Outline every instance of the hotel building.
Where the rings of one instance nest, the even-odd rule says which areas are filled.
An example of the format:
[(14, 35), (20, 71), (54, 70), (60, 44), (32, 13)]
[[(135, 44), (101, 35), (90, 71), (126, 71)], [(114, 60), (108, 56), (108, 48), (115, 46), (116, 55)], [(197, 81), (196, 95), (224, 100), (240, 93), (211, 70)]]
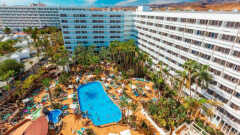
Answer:
[[(79, 8), (29, 7), (0, 7), (0, 25), (2, 29), (7, 26), (13, 29), (21, 29), (28, 26), (37, 27), (52, 26), (56, 26), (62, 29), (64, 41), (66, 48), (71, 51), (79, 44), (88, 45), (106, 46), (112, 41), (116, 40), (123, 41), (129, 39), (135, 39), (140, 49), (146, 52), (152, 57), (155, 64), (162, 60), (164, 66), (169, 67), (169, 74), (176, 75), (175, 71), (179, 70), (183, 70), (182, 65), (185, 61), (191, 59), (210, 66), (210, 71), (214, 78), (208, 89), (200, 89), (193, 85), (192, 90), (192, 96), (197, 97), (205, 97), (208, 99), (213, 99), (223, 103), (221, 106), (214, 108), (214, 117), (209, 120), (223, 131), (226, 135), (240, 135), (240, 32), (240, 14), (236, 12), (218, 12), (164, 11), (151, 11), (147, 8), (139, 7), (136, 12), (112, 11), (95, 11)], [(189, 90), (185, 90), (185, 94), (189, 94)]]
[(17, 30), (21, 30), (24, 28), (29, 27), (33, 27), (42, 28), (48, 26), (54, 26), (58, 27), (60, 26), (58, 8), (54, 7), (50, 7), (26, 6), (0, 6), (0, 30), (2, 30), (6, 27), (8, 27), (15, 31)]
[[(137, 36), (136, 35), (139, 48), (147, 53), (152, 57), (155, 64), (161, 61), (168, 67), (169, 71), (172, 75), (176, 75), (176, 70), (183, 70), (182, 65), (185, 61), (191, 59), (203, 64), (209, 65), (211, 73), (214, 77), (214, 81), (210, 85), (208, 89), (196, 89), (196, 85), (192, 87), (192, 95), (196, 97), (205, 97), (208, 99), (213, 99), (223, 103), (221, 106), (214, 108), (214, 118), (210, 119), (210, 121), (220, 128), (225, 134), (234, 135), (240, 135), (240, 56), (240, 14), (232, 12), (194, 12), (172, 11), (155, 12), (140, 10), (136, 11), (135, 26), (138, 33)], [(189, 89), (184, 91), (189, 94)]]
[(95, 11), (83, 10), (85, 11), (77, 10), (59, 10), (62, 31), (66, 48), (71, 51), (73, 51), (75, 47), (76, 46), (80, 44), (85, 45), (95, 45), (98, 47), (107, 46), (111, 43), (110, 42), (115, 40), (122, 41), (134, 38), (134, 33), (133, 29), (134, 25), (134, 15), (132, 12), (114, 11)]

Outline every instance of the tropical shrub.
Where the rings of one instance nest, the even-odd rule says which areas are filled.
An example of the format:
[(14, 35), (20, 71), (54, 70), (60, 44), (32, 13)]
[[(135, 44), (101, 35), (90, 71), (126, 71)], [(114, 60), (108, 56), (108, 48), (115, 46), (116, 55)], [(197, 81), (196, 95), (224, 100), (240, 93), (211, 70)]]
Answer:
[(60, 74), (58, 81), (59, 79), (59, 83), (63, 84), (67, 84), (69, 82), (70, 74), (65, 72), (63, 72), (62, 74), (61, 72), (61, 76)]
[(94, 129), (88, 128), (87, 128), (85, 132), (86, 132), (86, 135), (96, 135), (94, 131), (92, 130)]
[[(11, 59), (7, 59), (9, 60), (6, 60), (1, 63), (0, 64), (0, 78), (4, 79), (8, 79), (7, 78), (15, 75), (19, 73), (24, 69), (24, 65), (22, 63), (16, 62), (18, 61)], [(6, 73), (9, 73), (7, 77), (6, 78)], [(11, 71), (11, 75), (10, 73)]]

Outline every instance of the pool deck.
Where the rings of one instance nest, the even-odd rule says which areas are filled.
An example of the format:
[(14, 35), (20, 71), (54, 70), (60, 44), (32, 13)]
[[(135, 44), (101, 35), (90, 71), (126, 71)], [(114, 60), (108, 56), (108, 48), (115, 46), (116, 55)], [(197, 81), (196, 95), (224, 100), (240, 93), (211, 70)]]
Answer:
[[(99, 135), (107, 135), (110, 133), (121, 134), (119, 133), (123, 131), (129, 129), (132, 135), (143, 135), (145, 134), (141, 131), (137, 131), (133, 129), (129, 126), (127, 125), (123, 125), (119, 123), (106, 125), (107, 126), (100, 126), (102, 127), (95, 126), (92, 122), (87, 119), (76, 117), (75, 113), (74, 115), (74, 110), (70, 108), (69, 107), (66, 111), (70, 113), (62, 119), (63, 123), (63, 127), (60, 133), (64, 135), (76, 135), (75, 131), (80, 129), (83, 128), (89, 128), (93, 129), (96, 134)], [(138, 81), (133, 79), (129, 79), (132, 83), (124, 86), (125, 91), (132, 101), (138, 105), (136, 112), (132, 112), (137, 116), (137, 122), (144, 120), (151, 128), (151, 129), (155, 130), (156, 135), (159, 135), (158, 131), (153, 127), (149, 121), (141, 112), (142, 107), (140, 103), (142, 100), (147, 101), (152, 100), (153, 97), (156, 97), (156, 94), (152, 87), (153, 87), (153, 83), (152, 82), (148, 82)], [(106, 78), (106, 80), (100, 80), (103, 85), (104, 89), (108, 94), (108, 95), (117, 106), (119, 106), (119, 102), (120, 102), (119, 96), (122, 94), (117, 91), (124, 88), (122, 87), (120, 85), (123, 83), (119, 81), (121, 80), (113, 80), (115, 79), (111, 80), (116, 83), (118, 82), (120, 83), (119, 88), (115, 88), (111, 87), (107, 89), (104, 85), (107, 84), (109, 85), (109, 81), (105, 81), (109, 78), (105, 74), (101, 74), (101, 78)], [(146, 93), (146, 97), (141, 96), (137, 97), (133, 94), (131, 87), (132, 87), (131, 84), (136, 85), (138, 85), (138, 87), (142, 87), (145, 93)], [(60, 84), (59, 86), (65, 91), (68, 96), (73, 94), (75, 93), (76, 95), (76, 91), (72, 88), (67, 88), (67, 86)], [(46, 90), (42, 90), (39, 94), (34, 97), (34, 101), (37, 102), (41, 102), (42, 97), (43, 97), (48, 93)], [(69, 105), (73, 104), (73, 100), (72, 98), (68, 98), (60, 102), (59, 98), (54, 100), (61, 104), (65, 104)], [(82, 83), (86, 81), (92, 81), (90, 76), (90, 78), (89, 79), (89, 75), (83, 75), (82, 77), (81, 75), (80, 83)], [(76, 86), (80, 85), (75, 82), (76, 76), (72, 76), (70, 83), (71, 84), (72, 83)], [(114, 99), (109, 95), (113, 93), (116, 97), (116, 99)], [(51, 103), (47, 102), (42, 106), (49, 106), (50, 104)], [(151, 89), (147, 90), (143, 87), (147, 86)], [(89, 124), (87, 126), (86, 124), (88, 120)], [(50, 89), (53, 91), (54, 87)]]

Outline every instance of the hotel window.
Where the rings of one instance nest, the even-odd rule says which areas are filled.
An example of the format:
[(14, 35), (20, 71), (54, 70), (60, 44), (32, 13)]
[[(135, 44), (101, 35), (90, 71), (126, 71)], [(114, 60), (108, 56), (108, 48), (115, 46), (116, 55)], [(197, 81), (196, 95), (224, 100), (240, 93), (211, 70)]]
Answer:
[(205, 25), (209, 24), (208, 23), (208, 20), (200, 20), (200, 24)]
[(161, 24), (155, 24), (155, 26), (159, 27), (163, 27), (163, 25)]
[(240, 22), (227, 22), (226, 27), (231, 28), (240, 28)]
[(92, 23), (103, 23), (105, 21), (103, 20), (92, 20)]
[(85, 25), (81, 25), (81, 28), (87, 28), (87, 26)]
[(151, 22), (147, 22), (147, 25), (152, 26), (153, 26), (153, 23)]
[(73, 14), (74, 17), (86, 17), (86, 15), (84, 14)]
[(67, 31), (63, 31), (64, 34), (69, 34), (71, 32)]
[(70, 28), (67, 26), (63, 25), (63, 28)]
[(110, 36), (110, 38), (120, 38), (120, 36)]
[(220, 83), (220, 87), (219, 88), (225, 91), (230, 94), (232, 94), (233, 90), (233, 89), (227, 87), (221, 84)]
[(188, 20), (185, 18), (181, 18), (181, 22), (186, 22)]
[(160, 16), (156, 16), (156, 19), (160, 20), (164, 20), (164, 17)]
[(61, 17), (67, 17), (67, 14), (60, 14)]
[(110, 20), (110, 23), (120, 23), (122, 21), (118, 20)]
[(87, 44), (89, 42), (85, 41), (77, 41), (77, 44)]
[(234, 83), (238, 83), (239, 81), (240, 80), (227, 74), (224, 74), (224, 77), (225, 79), (230, 81)]
[(192, 50), (192, 54), (193, 54), (197, 56), (199, 55), (199, 52), (194, 50)]
[(110, 15), (110, 17), (121, 17), (121, 15)]
[(177, 18), (175, 17), (167, 17), (167, 20), (170, 21), (177, 21)]
[(191, 43), (191, 39), (186, 39), (186, 37), (184, 41), (188, 43)]
[(111, 25), (110, 28), (121, 28), (121, 26), (119, 25)]
[(104, 43), (104, 41), (94, 41), (94, 43)]
[(154, 19), (154, 16), (148, 16), (148, 19)]
[(236, 42), (236, 43), (240, 43), (240, 37), (237, 37)]
[(230, 49), (217, 46), (216, 45), (215, 50), (222, 53), (229, 54), (230, 50)]
[(104, 15), (100, 14), (93, 14), (92, 17), (104, 17)]
[(215, 46), (211, 44), (207, 44), (207, 42), (204, 46), (204, 47), (212, 50), (214, 47)]
[(193, 29), (187, 29), (186, 27), (185, 32), (192, 34), (193, 33)]
[(155, 33), (157, 33), (156, 30), (150, 29), (150, 32)]
[(230, 106), (234, 109), (236, 110), (240, 110), (240, 107), (237, 105), (231, 102)]
[(222, 22), (223, 21), (210, 20), (209, 21), (209, 25), (216, 26), (221, 26)]
[(180, 27), (179, 30), (180, 32), (184, 32), (184, 28)]
[(77, 23), (86, 23), (88, 21), (84, 20), (76, 20)]
[(86, 31), (76, 31), (76, 34), (86, 34), (88, 32)]
[(235, 96), (240, 99), (240, 93), (239, 92), (235, 92)]
[(224, 34), (222, 35), (222, 39), (228, 41), (233, 41), (231, 42), (235, 41), (236, 36), (235, 38), (235, 36), (232, 36)]
[(105, 37), (103, 36), (94, 36), (94, 39), (100, 39), (98, 38), (102, 39)]
[(221, 72), (217, 70), (210, 67), (209, 70), (211, 72), (218, 76), (220, 76)]
[(71, 44), (71, 42), (69, 41), (65, 41), (65, 44)]
[(223, 66), (225, 65), (226, 61), (219, 59), (215, 57), (214, 60), (214, 62), (219, 64)]
[(230, 68), (239, 72), (240, 70), (240, 66), (229, 62), (228, 61), (226, 65), (229, 69)]
[(189, 23), (193, 23), (192, 24), (196, 23), (196, 19), (187, 19), (188, 24)]
[(62, 20), (62, 23), (67, 23), (69, 21), (65, 20)]
[(197, 46), (201, 46), (202, 42), (196, 40), (192, 40), (192, 43)]
[(93, 31), (93, 33), (104, 33), (104, 31)]
[(119, 31), (110, 31), (110, 33), (122, 33)]
[(104, 28), (104, 26), (102, 25), (94, 25), (93, 28)]
[(76, 36), (77, 39), (87, 39), (87, 36)]
[(207, 37), (215, 38), (215, 40), (218, 36), (218, 33), (208, 32), (206, 34)]
[(64, 39), (70, 39), (70, 37), (69, 36), (65, 36)]
[(239, 57), (240, 59), (240, 51), (234, 51), (232, 55), (236, 57)]

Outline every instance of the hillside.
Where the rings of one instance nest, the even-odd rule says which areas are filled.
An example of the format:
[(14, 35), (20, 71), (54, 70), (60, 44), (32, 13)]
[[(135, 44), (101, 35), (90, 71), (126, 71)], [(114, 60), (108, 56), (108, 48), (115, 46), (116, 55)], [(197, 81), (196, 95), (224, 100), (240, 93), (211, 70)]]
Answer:
[(165, 9), (172, 10), (187, 10), (204, 11), (210, 10), (225, 11), (231, 11), (236, 9), (240, 10), (240, 2), (236, 1), (232, 2), (225, 2), (226, 0), (203, 0), (199, 2), (187, 3), (172, 4), (164, 5), (152, 5), (150, 6), (154, 9), (152, 10), (167, 10)]

